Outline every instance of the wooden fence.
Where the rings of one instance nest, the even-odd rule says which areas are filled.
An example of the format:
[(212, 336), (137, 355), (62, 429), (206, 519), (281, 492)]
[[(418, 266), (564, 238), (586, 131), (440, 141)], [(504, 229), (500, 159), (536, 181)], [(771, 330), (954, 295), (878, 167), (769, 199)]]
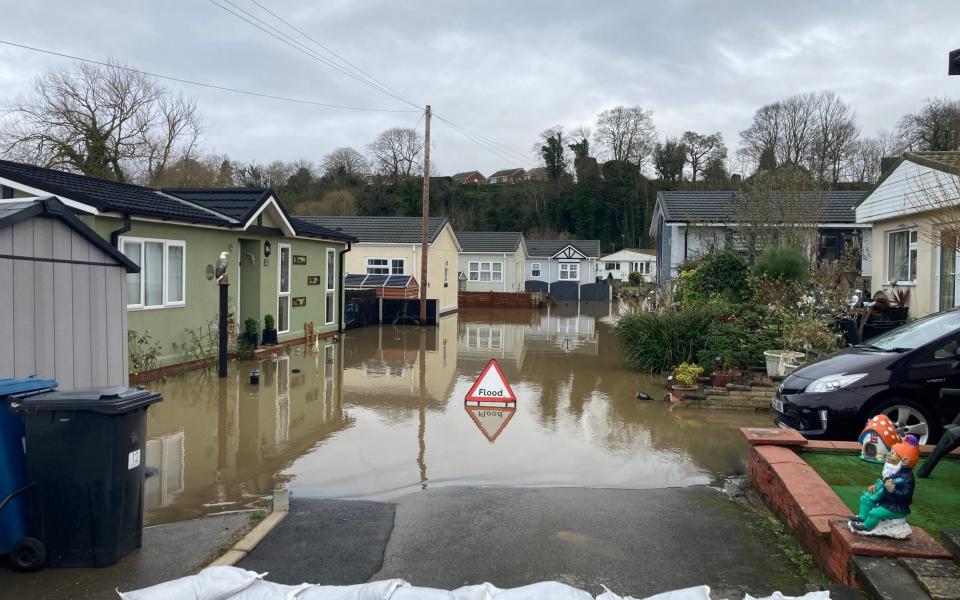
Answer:
[(458, 308), (537, 308), (542, 305), (543, 297), (541, 293), (513, 292), (458, 292)]

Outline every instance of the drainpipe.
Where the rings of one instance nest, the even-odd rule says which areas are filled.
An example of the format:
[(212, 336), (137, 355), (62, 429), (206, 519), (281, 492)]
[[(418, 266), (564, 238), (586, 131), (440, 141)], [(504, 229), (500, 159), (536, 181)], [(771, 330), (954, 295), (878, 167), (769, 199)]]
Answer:
[(345, 254), (350, 251), (352, 247), (351, 242), (347, 241), (344, 249), (339, 252), (339, 273), (341, 281), (340, 302), (338, 306), (337, 323), (338, 323), (337, 328), (338, 333), (343, 333), (343, 317), (345, 306), (345, 292), (344, 283), (345, 279), (344, 270)]
[(124, 212), (122, 226), (110, 233), (110, 242), (113, 247), (119, 250), (119, 237), (125, 233), (129, 232), (132, 227), (130, 215)]
[(685, 224), (684, 229), (684, 263), (686, 263), (688, 258), (688, 242), (689, 224)]

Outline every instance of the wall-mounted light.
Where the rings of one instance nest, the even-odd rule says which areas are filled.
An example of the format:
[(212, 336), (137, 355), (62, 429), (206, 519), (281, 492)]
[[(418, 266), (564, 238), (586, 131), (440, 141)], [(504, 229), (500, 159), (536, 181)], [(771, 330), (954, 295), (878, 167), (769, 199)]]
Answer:
[(268, 240), (264, 242), (264, 257), (269, 257), (271, 254), (271, 247), (272, 249), (271, 242)]

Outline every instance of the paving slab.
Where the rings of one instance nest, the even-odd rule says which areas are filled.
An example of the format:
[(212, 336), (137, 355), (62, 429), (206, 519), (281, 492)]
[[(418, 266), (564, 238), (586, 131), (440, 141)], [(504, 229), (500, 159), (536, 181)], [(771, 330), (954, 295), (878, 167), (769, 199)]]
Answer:
[(763, 428), (741, 427), (740, 431), (746, 440), (751, 445), (805, 446), (809, 441), (801, 434), (795, 430), (778, 428)]
[(854, 556), (851, 560), (854, 572), (868, 595), (876, 600), (931, 600), (931, 596), (924, 590), (912, 575), (896, 558), (884, 557)]
[(250, 526), (249, 514), (241, 513), (192, 520), (146, 528), (143, 534), (143, 547), (111, 567), (103, 568), (47, 569), (32, 573), (13, 572), (5, 560), (0, 561), (0, 597), (27, 600), (69, 599), (76, 600), (117, 598), (116, 590), (131, 591), (192, 574), (200, 569), (219, 552), (225, 549)]
[(900, 562), (914, 577), (934, 600), (960, 600), (960, 568), (950, 559), (935, 559), (901, 558)]
[(394, 526), (395, 505), (377, 502), (308, 499), (291, 497), (289, 514), (246, 556), (235, 566), (260, 572), (268, 572), (270, 581), (287, 584), (314, 583), (329, 585), (344, 585), (365, 582), (381, 568), (385, 548)]
[(960, 529), (946, 529), (941, 530), (940, 539), (945, 548), (953, 555), (955, 561), (960, 561)]

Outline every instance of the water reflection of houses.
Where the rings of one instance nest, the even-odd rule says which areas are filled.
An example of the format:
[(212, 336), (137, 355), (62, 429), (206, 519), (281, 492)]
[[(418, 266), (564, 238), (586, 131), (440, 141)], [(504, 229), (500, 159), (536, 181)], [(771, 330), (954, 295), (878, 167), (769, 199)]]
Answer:
[(596, 326), (596, 316), (584, 311), (586, 307), (584, 303), (566, 303), (555, 307), (548, 306), (541, 319), (525, 333), (525, 344), (529, 350), (559, 351), (569, 353), (586, 354), (596, 356), (598, 352), (598, 342)]
[[(149, 410), (145, 463), (157, 472), (145, 482), (145, 503), (148, 523), (157, 523), (188, 518), (199, 514), (254, 506), (270, 495), (277, 482), (273, 474), (283, 471), (290, 463), (333, 434), (350, 426), (352, 422), (341, 402), (342, 383), (339, 376), (340, 344), (328, 344), (315, 354), (284, 356), (255, 363), (232, 364), (228, 378), (222, 379), (196, 371), (169, 377), (162, 387), (165, 400)], [(260, 385), (248, 383), (248, 370), (255, 366), (261, 369)]]
[(423, 328), (387, 325), (357, 329), (349, 332), (345, 341), (344, 368), (342, 377), (345, 402), (349, 405), (377, 408), (382, 416), (402, 418), (412, 410), (419, 410), (422, 396), (426, 409), (437, 410), (444, 408), (454, 385), (458, 355), (456, 318), (441, 319), (436, 328)]

